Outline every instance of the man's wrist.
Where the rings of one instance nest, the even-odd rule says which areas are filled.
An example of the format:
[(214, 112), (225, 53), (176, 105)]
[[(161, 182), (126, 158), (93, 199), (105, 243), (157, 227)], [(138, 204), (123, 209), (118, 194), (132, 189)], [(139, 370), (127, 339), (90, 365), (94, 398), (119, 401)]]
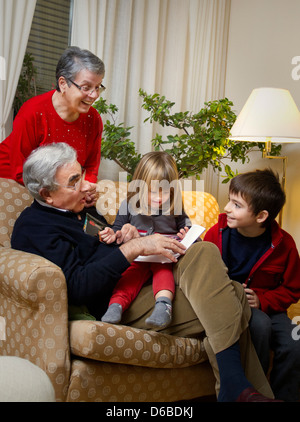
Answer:
[(142, 238), (134, 238), (127, 242), (122, 244), (120, 247), (121, 252), (122, 252), (125, 257), (130, 263), (136, 258), (140, 255), (143, 254), (143, 249)]

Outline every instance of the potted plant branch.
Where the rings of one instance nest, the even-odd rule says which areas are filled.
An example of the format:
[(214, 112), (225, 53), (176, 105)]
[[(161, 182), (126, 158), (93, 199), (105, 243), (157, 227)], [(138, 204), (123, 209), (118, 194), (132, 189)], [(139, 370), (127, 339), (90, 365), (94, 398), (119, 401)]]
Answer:
[(117, 125), (116, 120), (116, 114), (118, 110), (117, 106), (112, 104), (108, 105), (106, 101), (100, 97), (93, 105), (96, 110), (100, 113), (102, 117), (106, 115), (109, 117), (104, 123), (103, 137), (101, 147), (101, 157), (112, 160), (118, 164), (125, 172), (127, 172), (130, 179), (139, 160), (140, 160), (141, 156), (136, 150), (134, 142), (129, 139), (131, 127), (126, 127), (123, 122)]
[[(227, 162), (249, 162), (249, 152), (256, 150), (263, 150), (264, 144), (260, 143), (236, 142), (229, 140), (230, 130), (237, 116), (232, 109), (233, 103), (226, 98), (205, 103), (203, 108), (197, 114), (188, 111), (172, 113), (172, 108), (175, 104), (159, 94), (149, 95), (140, 88), (139, 94), (143, 100), (142, 107), (150, 114), (144, 121), (157, 122), (163, 127), (175, 128), (178, 132), (174, 135), (168, 135), (165, 139), (158, 133), (151, 142), (155, 150), (164, 150), (173, 156), (176, 161), (180, 178), (187, 178), (193, 176), (199, 179), (202, 171), (210, 166), (216, 171), (224, 171), (225, 175), (223, 184), (236, 175)], [(102, 147), (102, 157), (116, 161), (115, 162), (131, 176), (141, 156), (136, 151), (134, 142), (129, 138), (132, 127), (126, 127), (123, 123), (116, 125), (116, 115), (118, 108), (113, 104), (108, 105), (104, 99), (100, 98), (94, 105), (101, 115), (108, 114), (112, 118), (104, 123), (104, 129)], [(271, 155), (280, 155), (281, 146), (272, 144)]]
[(16, 91), (13, 105), (14, 111), (14, 115), (15, 117), (23, 103), (27, 101), (30, 97), (36, 96), (37, 91), (36, 90), (36, 81), (37, 71), (34, 65), (34, 58), (31, 53), (25, 53), (23, 64)]

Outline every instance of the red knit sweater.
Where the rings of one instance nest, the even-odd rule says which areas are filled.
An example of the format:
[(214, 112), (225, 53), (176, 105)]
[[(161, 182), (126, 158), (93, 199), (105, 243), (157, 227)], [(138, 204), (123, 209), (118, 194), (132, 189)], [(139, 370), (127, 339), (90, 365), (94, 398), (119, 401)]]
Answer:
[(67, 122), (60, 118), (53, 106), (52, 101), (54, 90), (43, 94), (39, 95), (28, 100), (20, 109), (14, 121), (12, 133), (0, 144), (0, 177), (12, 179), (23, 184), (22, 174), (24, 161), (34, 149), (41, 145), (56, 142), (65, 142), (77, 150), (78, 157), (78, 161), (86, 170), (86, 179), (91, 182), (95, 183), (97, 179), (101, 153), (101, 139), (103, 127), (102, 119), (97, 111), (92, 106), (87, 113), (82, 113), (76, 121), (72, 122)]

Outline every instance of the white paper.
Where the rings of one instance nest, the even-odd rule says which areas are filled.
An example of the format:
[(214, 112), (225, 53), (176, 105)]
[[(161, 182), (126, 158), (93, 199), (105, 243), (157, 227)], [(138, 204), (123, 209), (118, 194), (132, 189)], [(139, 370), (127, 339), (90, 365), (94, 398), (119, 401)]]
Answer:
[[(192, 245), (205, 230), (205, 228), (199, 225), (193, 225), (189, 230), (182, 241), (181, 242), (186, 248), (187, 249)], [(142, 262), (147, 262), (168, 263), (172, 263), (172, 261), (164, 256), (160, 254), (158, 255), (138, 256), (135, 260), (135, 261)], [(181, 255), (179, 254), (178, 254), (173, 255), (177, 258)]]

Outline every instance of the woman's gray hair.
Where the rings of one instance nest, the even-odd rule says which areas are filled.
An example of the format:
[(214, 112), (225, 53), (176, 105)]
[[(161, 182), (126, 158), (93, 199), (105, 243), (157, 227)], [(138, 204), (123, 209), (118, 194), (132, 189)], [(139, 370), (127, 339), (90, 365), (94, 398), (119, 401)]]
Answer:
[(26, 187), (33, 197), (44, 202), (44, 200), (39, 193), (42, 188), (46, 188), (50, 191), (54, 191), (58, 189), (58, 186), (56, 180), (56, 176), (57, 170), (67, 164), (74, 163), (77, 159), (77, 152), (72, 147), (65, 143), (54, 143), (41, 146), (33, 151), (26, 160), (23, 167), (23, 180)]
[(57, 64), (56, 71), (56, 90), (60, 92), (59, 83), (59, 79), (62, 75), (65, 79), (70, 87), (70, 80), (74, 80), (79, 72), (86, 69), (95, 74), (104, 76), (105, 72), (105, 67), (103, 61), (95, 55), (88, 50), (82, 49), (75, 46), (71, 46), (64, 51)]

